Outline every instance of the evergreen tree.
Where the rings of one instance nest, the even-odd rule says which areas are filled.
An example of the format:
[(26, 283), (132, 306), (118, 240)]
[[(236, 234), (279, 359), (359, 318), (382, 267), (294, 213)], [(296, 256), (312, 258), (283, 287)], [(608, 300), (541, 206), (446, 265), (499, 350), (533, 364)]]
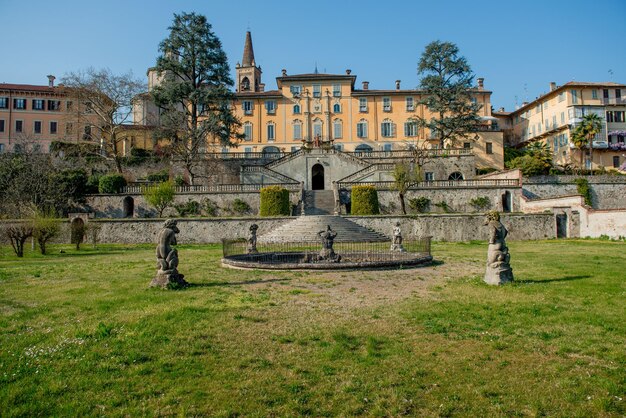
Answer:
[(429, 129), (432, 135), (431, 139), (438, 139), (440, 149), (447, 145), (452, 146), (459, 139), (477, 139), (476, 128), (479, 123), (478, 112), (481, 106), (471, 101), (471, 92), (473, 80), (473, 75), (470, 67), (465, 58), (459, 55), (459, 50), (455, 43), (435, 41), (427, 45), (418, 63), (418, 74), (421, 78), (420, 87), (425, 93), (425, 98), (422, 102), (428, 109), (433, 117), (429, 119), (416, 117), (420, 125)]
[(230, 105), (235, 96), (229, 88), (233, 86), (226, 55), (222, 49), (221, 42), (213, 32), (205, 16), (190, 13), (174, 14), (174, 20), (168, 37), (160, 43), (159, 49), (161, 54), (158, 58), (156, 68), (163, 81), (151, 93), (156, 104), (162, 109), (160, 135), (171, 140), (173, 155), (181, 160), (188, 172), (191, 185), (197, 176), (196, 168), (209, 142), (224, 146), (232, 146), (232, 141), (242, 137), (237, 133), (240, 123), (232, 112)]

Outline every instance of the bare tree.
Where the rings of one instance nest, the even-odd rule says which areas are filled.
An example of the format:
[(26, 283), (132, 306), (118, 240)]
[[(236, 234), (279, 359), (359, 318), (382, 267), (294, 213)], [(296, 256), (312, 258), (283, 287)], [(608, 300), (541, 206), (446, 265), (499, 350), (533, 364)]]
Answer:
[(95, 138), (100, 140), (102, 153), (104, 157), (113, 162), (118, 172), (122, 173), (121, 143), (127, 139), (123, 132), (125, 125), (132, 123), (132, 102), (134, 97), (146, 90), (146, 86), (130, 72), (120, 75), (113, 74), (109, 69), (100, 69), (88, 68), (87, 70), (67, 74), (62, 78), (62, 82), (67, 88), (66, 92), (73, 105), (68, 109), (66, 118), (78, 127), (84, 127), (83, 139), (89, 141)]

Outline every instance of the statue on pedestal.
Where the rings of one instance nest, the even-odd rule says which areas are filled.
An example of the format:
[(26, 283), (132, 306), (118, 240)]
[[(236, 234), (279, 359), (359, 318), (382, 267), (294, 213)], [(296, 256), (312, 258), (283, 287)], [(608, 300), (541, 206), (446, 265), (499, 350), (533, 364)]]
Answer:
[(159, 233), (158, 238), (158, 242), (156, 250), (157, 264), (158, 271), (151, 283), (151, 287), (171, 288), (176, 287), (183, 287), (189, 284), (183, 279), (184, 275), (180, 274), (177, 269), (178, 265), (178, 252), (172, 246), (177, 244), (176, 238), (176, 234), (180, 232), (178, 228), (175, 220), (169, 219), (164, 222), (163, 227)]
[(250, 235), (247, 241), (248, 242), (247, 249), (247, 253), (250, 254), (254, 254), (258, 253), (256, 246), (257, 242), (257, 235), (258, 225), (256, 224), (252, 224), (249, 229), (250, 233)]
[(400, 252), (404, 252), (407, 251), (403, 248), (402, 244), (403, 240), (402, 233), (400, 226), (400, 222), (397, 222), (394, 227), (393, 232), (393, 242), (391, 246), (390, 251)]
[(330, 225), (327, 225), (327, 230), (318, 232), (318, 236), (319, 236), (322, 242), (322, 249), (319, 254), (319, 260), (329, 260), (334, 262), (338, 262), (341, 260), (341, 256), (336, 254), (333, 249), (334, 240), (338, 233), (332, 231)]
[(499, 285), (513, 281), (513, 276), (512, 269), (510, 265), (510, 255), (507, 247), (505, 241), (508, 231), (500, 221), (500, 214), (496, 211), (492, 211), (487, 214), (484, 224), (489, 227), (489, 237), (488, 256), (485, 276), (484, 281), (489, 284), (494, 285)]

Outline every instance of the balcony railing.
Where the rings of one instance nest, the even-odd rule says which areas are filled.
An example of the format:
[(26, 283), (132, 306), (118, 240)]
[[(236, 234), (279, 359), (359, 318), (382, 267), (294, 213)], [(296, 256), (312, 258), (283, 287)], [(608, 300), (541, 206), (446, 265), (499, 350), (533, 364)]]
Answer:
[[(194, 185), (176, 186), (175, 189), (176, 193), (186, 193), (229, 192), (233, 193), (240, 192), (259, 192), (261, 188), (273, 185), (277, 185), (291, 191), (298, 191), (302, 188), (300, 183), (275, 183), (253, 184), (229, 184), (207, 185)], [(132, 183), (122, 188), (122, 194), (140, 194), (148, 187), (158, 184), (159, 183), (144, 182), (146, 183)]]
[(626, 98), (603, 98), (601, 102), (605, 105), (621, 105), (626, 104)]
[[(409, 189), (448, 189), (471, 188), (489, 188), (512, 187), (519, 187), (519, 179), (475, 179), (473, 180), (445, 180), (423, 181), (415, 184)], [(338, 185), (341, 188), (350, 189), (355, 186), (366, 185), (373, 186), (380, 190), (387, 190), (394, 189), (395, 185), (395, 181), (379, 181), (361, 182), (357, 181), (355, 182), (339, 182)]]

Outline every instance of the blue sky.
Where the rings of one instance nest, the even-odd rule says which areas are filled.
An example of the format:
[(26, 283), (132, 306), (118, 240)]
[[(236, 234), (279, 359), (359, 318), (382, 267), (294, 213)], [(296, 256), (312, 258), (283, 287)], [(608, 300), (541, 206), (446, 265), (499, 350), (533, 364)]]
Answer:
[(167, 36), (173, 13), (194, 12), (206, 15), (228, 56), (233, 73), (235, 63), (241, 59), (245, 34), (248, 27), (252, 32), (256, 60), (263, 70), (263, 80), (269, 89), (276, 88), (275, 79), (284, 67), (291, 74), (312, 72), (316, 63), (320, 72), (343, 73), (349, 67), (358, 78), (356, 82), (369, 81), (371, 89), (392, 89), (396, 79), (402, 80), (402, 88), (416, 87), (419, 81), (416, 71), (417, 62), (426, 44), (437, 39), (456, 43), (469, 62), (476, 76), (485, 78), (485, 87), (493, 91), (492, 102), (494, 109), (503, 106), (510, 110), (518, 103), (534, 98), (547, 90), (550, 80), (562, 84), (571, 81), (610, 81), (626, 83), (626, 52), (624, 28), (626, 24), (626, 0), (512, 1), (332, 1), (322, 0), (306, 2), (267, 1), (131, 1), (80, 1), (0, 0), (0, 19), (3, 28), (2, 59), (0, 82), (31, 84), (47, 84), (46, 74), (54, 74), (59, 78), (65, 73), (90, 67), (107, 67), (117, 73), (132, 70), (134, 74), (143, 78), (148, 67), (154, 65), (160, 41)]

